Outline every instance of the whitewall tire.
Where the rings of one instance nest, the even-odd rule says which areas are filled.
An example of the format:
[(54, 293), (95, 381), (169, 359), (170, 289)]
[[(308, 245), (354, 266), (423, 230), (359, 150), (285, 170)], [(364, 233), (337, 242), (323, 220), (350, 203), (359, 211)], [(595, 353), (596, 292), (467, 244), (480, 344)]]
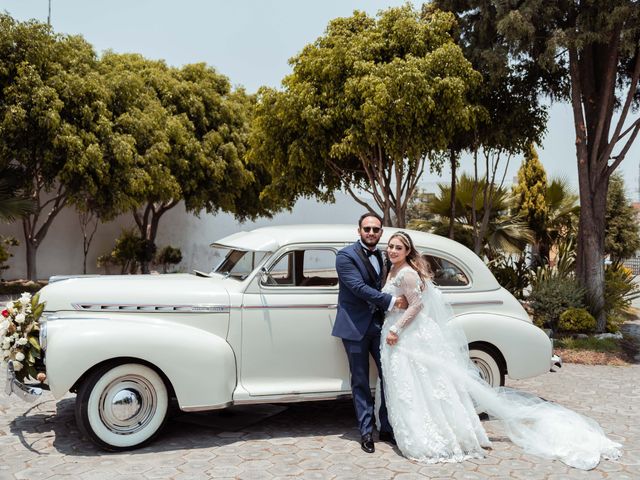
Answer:
[(485, 381), (495, 388), (497, 387), (504, 386), (506, 373), (504, 367), (501, 366), (503, 363), (498, 353), (488, 346), (470, 346), (469, 351), (469, 356), (480, 372)]
[(77, 423), (81, 432), (100, 447), (110, 450), (123, 450), (141, 446), (151, 440), (158, 434), (166, 419), (169, 400), (168, 390), (161, 376), (150, 367), (135, 362), (117, 365), (107, 365), (98, 369), (88, 376), (78, 390), (75, 409)]

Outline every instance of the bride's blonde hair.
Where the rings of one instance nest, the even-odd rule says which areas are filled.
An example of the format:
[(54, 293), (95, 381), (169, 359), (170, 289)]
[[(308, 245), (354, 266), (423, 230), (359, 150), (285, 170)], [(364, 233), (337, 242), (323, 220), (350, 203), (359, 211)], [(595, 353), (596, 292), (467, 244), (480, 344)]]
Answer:
[(432, 278), (431, 270), (428, 264), (415, 248), (412, 239), (406, 232), (398, 231), (390, 236), (389, 242), (395, 238), (399, 239), (403, 245), (407, 248), (408, 251), (406, 259), (407, 263), (417, 272), (423, 284)]

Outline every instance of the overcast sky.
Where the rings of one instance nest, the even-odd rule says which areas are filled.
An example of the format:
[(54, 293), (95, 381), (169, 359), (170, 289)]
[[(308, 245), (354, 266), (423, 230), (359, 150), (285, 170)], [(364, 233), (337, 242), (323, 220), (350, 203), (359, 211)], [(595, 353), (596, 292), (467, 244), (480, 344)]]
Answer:
[[(404, 4), (405, 0), (255, 0), (211, 1), (125, 0), (93, 1), (81, 0), (51, 0), (51, 22), (56, 32), (82, 35), (100, 53), (109, 49), (118, 52), (136, 52), (153, 59), (162, 59), (175, 66), (204, 61), (228, 77), (233, 85), (242, 85), (251, 93), (263, 85), (277, 87), (284, 76), (291, 71), (287, 60), (322, 34), (331, 18), (350, 15), (355, 8), (373, 15), (382, 8)], [(577, 174), (572, 113), (569, 105), (557, 104), (552, 107), (547, 136), (537, 150), (549, 176), (566, 177), (577, 190)], [(47, 22), (49, 0), (0, 0), (0, 8), (19, 20), (34, 18)], [(636, 201), (638, 195), (640, 149), (638, 140), (621, 166), (629, 195)], [(443, 179), (430, 175), (425, 176), (423, 185), (432, 190), (435, 181), (448, 181), (448, 174), (445, 170)], [(513, 159), (507, 174), (508, 181), (514, 177), (521, 160)], [(470, 169), (469, 159), (463, 161), (463, 169)]]

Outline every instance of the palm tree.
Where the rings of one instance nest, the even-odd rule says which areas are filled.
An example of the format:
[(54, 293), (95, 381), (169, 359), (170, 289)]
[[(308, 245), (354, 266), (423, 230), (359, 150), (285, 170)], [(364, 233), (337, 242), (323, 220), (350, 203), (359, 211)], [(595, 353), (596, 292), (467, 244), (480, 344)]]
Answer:
[[(508, 208), (512, 200), (506, 189), (493, 186), (491, 193), (493, 199), (491, 210), (488, 214), (488, 223), (484, 238), (480, 239), (482, 251), (475, 251), (479, 255), (483, 255), (490, 259), (495, 258), (500, 252), (509, 253), (521, 252), (532, 239), (532, 232), (521, 218), (508, 215)], [(459, 179), (456, 191), (455, 206), (456, 215), (454, 228), (456, 240), (472, 249), (477, 245), (476, 238), (480, 230), (479, 223), (486, 213), (482, 195), (475, 195), (475, 216), (473, 211), (474, 201), (474, 191), (483, 191), (485, 179), (481, 179), (477, 184), (471, 176), (464, 174)], [(420, 218), (415, 218), (408, 223), (410, 228), (422, 230), (428, 230), (447, 237), (449, 231), (451, 204), (451, 186), (444, 184), (439, 184), (439, 193), (429, 199), (425, 209), (435, 217), (428, 220)]]
[(538, 239), (540, 257), (548, 259), (551, 250), (562, 238), (572, 238), (576, 236), (580, 208), (578, 204), (578, 195), (573, 192), (565, 178), (554, 178), (547, 186), (545, 194), (545, 202), (547, 206), (547, 213), (544, 225)]

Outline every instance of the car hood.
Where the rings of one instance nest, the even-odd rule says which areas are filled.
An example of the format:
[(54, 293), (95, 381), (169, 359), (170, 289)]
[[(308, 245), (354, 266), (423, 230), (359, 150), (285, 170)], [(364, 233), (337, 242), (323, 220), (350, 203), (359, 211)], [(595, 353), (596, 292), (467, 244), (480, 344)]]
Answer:
[(72, 310), (91, 311), (109, 311), (170, 312), (174, 311), (209, 312), (229, 311), (229, 294), (222, 284), (221, 279), (200, 277), (188, 274), (168, 274), (166, 275), (109, 275), (93, 277), (74, 277), (50, 283), (40, 291), (40, 301), (46, 302), (45, 311), (51, 312)]

